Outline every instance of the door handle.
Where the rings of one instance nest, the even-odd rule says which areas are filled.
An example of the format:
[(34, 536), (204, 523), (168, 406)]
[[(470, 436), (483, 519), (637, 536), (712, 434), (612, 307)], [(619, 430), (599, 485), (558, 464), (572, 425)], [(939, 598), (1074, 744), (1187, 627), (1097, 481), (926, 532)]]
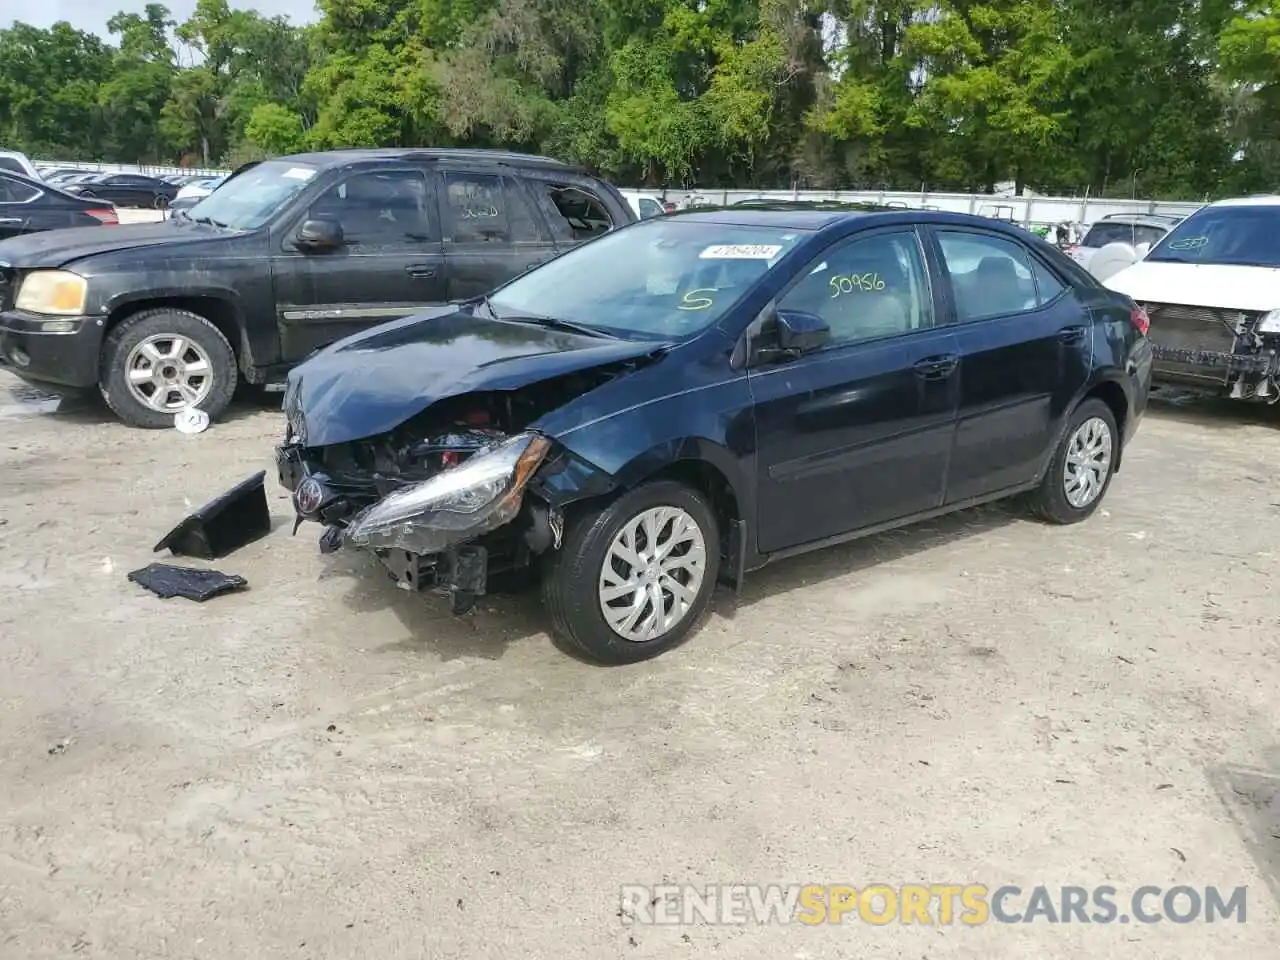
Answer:
[(411, 265), (404, 268), (409, 277), (416, 279), (430, 279), (436, 277), (436, 270), (432, 267), (428, 265)]
[(1064, 343), (1070, 343), (1077, 342), (1083, 339), (1086, 332), (1086, 328), (1082, 326), (1074, 326), (1064, 328), (1058, 332), (1058, 339)]
[(947, 355), (924, 358), (913, 365), (917, 375), (925, 379), (934, 380), (944, 379), (952, 374), (958, 366), (959, 357), (955, 355)]
[(0, 223), (21, 223), (24, 221), (20, 218), (0, 218)]

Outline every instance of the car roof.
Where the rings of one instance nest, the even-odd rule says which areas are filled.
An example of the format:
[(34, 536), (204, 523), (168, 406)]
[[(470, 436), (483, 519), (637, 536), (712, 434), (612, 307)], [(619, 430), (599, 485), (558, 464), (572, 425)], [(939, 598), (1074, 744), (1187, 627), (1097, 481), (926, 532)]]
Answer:
[(1099, 223), (1122, 223), (1130, 222), (1141, 225), (1160, 226), (1171, 226), (1185, 218), (1181, 215), (1130, 213), (1116, 213), (1106, 215), (1097, 221), (1095, 221), (1095, 225)]
[(457, 148), (352, 148), (297, 154), (275, 159), (280, 160), (291, 160), (322, 168), (327, 168), (354, 163), (384, 161), (459, 161), (472, 163), (555, 169), (567, 172), (585, 172), (580, 169), (550, 157), (493, 149)]

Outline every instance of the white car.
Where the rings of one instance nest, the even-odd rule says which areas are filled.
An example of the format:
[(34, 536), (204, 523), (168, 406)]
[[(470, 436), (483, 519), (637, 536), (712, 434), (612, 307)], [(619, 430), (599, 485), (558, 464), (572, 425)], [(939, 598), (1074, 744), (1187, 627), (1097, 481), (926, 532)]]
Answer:
[(1102, 281), (1108, 287), (1132, 298), (1147, 311), (1155, 354), (1154, 379), (1204, 389), (1235, 398), (1276, 402), (1280, 393), (1280, 195), (1226, 200), (1210, 204), (1183, 220), (1151, 248), (1144, 258)]
[(660, 196), (644, 192), (631, 190), (619, 190), (619, 192), (640, 219), (647, 219), (651, 217), (660, 216), (670, 211)]
[(170, 211), (182, 211), (190, 208), (211, 194), (227, 177), (219, 176), (217, 177), (203, 177), (188, 182), (180, 188), (169, 206)]

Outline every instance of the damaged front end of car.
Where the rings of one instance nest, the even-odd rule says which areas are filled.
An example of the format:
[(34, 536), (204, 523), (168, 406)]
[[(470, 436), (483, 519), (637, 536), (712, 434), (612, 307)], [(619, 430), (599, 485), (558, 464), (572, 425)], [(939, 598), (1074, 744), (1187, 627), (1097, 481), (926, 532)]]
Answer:
[(389, 432), (370, 438), (318, 447), (308, 446), (305, 420), (287, 396), (288, 434), (276, 454), (280, 483), (292, 492), (296, 531), (304, 521), (324, 525), (319, 547), (326, 553), (345, 547), (366, 550), (379, 559), (402, 590), (437, 591), (448, 595), (453, 613), (464, 613), (487, 591), (492, 578), (529, 569), (544, 552), (559, 548), (564, 529), (563, 505), (574, 498), (608, 492), (612, 482), (595, 468), (529, 425), (541, 411), (617, 372), (605, 369), (592, 378), (577, 376), (523, 390), (470, 394), (443, 400)]

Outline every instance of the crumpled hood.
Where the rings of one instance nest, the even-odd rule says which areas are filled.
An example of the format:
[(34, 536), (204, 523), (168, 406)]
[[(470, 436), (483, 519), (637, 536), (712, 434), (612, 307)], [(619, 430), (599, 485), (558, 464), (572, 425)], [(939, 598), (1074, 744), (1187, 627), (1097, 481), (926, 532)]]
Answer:
[(1151, 302), (1243, 311), (1267, 311), (1280, 308), (1280, 269), (1275, 268), (1216, 264), (1196, 264), (1153, 261), (1141, 261), (1105, 279), (1104, 285), (1141, 303)]
[(317, 447), (366, 438), (387, 432), (442, 399), (480, 390), (510, 390), (576, 371), (650, 355), (669, 345), (659, 342), (603, 339), (524, 323), (497, 320), (448, 307), (385, 324), (329, 345), (290, 372), (284, 405), (293, 423), (300, 415), (305, 425), (307, 446)]
[(43, 231), (0, 241), (0, 262), (18, 268), (56, 268), (87, 257), (130, 249), (205, 241), (218, 234), (214, 229), (185, 222), (179, 223), (167, 220), (163, 222), (114, 226), (92, 226)]

